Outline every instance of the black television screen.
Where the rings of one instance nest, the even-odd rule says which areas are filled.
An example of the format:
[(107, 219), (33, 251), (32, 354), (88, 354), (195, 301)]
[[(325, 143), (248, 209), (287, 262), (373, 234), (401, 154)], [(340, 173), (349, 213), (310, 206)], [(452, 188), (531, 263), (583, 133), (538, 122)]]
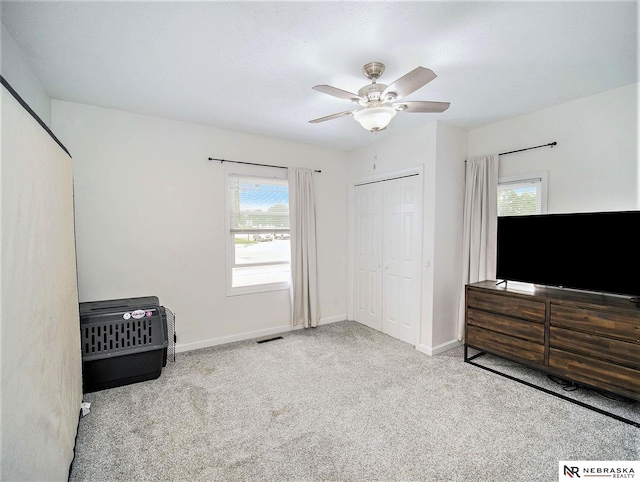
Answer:
[(633, 296), (640, 296), (640, 237), (638, 233), (640, 226), (640, 211), (608, 212), (498, 217), (497, 227), (497, 264), (496, 277), (500, 280), (508, 280), (591, 291)]

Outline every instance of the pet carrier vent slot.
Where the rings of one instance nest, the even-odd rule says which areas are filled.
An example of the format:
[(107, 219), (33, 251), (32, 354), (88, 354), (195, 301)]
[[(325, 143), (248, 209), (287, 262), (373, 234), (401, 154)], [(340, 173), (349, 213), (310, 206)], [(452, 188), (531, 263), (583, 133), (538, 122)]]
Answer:
[(154, 345), (154, 341), (164, 339), (163, 334), (156, 331), (161, 329), (158, 322), (154, 323), (149, 319), (141, 319), (139, 320), (114, 320), (107, 322), (85, 326), (82, 331), (83, 339), (84, 355), (95, 355), (130, 348), (141, 348)]

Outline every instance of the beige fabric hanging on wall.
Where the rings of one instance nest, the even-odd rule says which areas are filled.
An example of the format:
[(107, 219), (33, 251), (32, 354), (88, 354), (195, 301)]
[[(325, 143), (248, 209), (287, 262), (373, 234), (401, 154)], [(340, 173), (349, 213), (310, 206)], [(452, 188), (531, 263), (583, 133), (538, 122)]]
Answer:
[(463, 341), (465, 332), (465, 284), (490, 279), (495, 279), (496, 267), (497, 227), (497, 200), (498, 166), (499, 154), (473, 158), (466, 162), (466, 181), (463, 224), (463, 282), (459, 307), (458, 334), (458, 340)]
[(73, 184), (73, 168), (71, 158), (3, 85), (1, 95), (1, 184), (2, 226), (0, 247), (1, 283), (0, 309), (2, 417), (0, 421), (0, 480), (67, 480), (74, 455), (74, 448), (82, 399), (82, 369), (74, 229)]
[(318, 298), (316, 238), (315, 198), (313, 180), (313, 171), (309, 169), (289, 168), (289, 195), (291, 227), (291, 286), (292, 322), (293, 326), (302, 325), (306, 328), (317, 326), (320, 318), (320, 314)]

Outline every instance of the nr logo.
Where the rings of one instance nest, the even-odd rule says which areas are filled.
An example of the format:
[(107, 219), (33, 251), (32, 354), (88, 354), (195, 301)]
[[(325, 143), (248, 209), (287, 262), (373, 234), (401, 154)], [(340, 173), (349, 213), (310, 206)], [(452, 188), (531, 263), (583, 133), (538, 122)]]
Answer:
[(564, 475), (572, 478), (576, 477), (580, 478), (579, 472), (579, 468), (577, 467), (569, 467), (565, 465), (564, 466)]

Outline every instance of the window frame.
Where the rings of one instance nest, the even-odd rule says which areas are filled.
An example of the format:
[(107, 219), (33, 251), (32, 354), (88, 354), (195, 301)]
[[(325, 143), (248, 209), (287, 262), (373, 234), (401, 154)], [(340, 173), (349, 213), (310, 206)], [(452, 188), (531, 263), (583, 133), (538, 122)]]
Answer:
[(548, 171), (539, 171), (541, 172), (536, 172), (500, 177), (498, 180), (498, 187), (503, 184), (518, 183), (524, 183), (540, 179), (540, 213), (535, 214), (546, 214), (547, 212), (548, 175)]
[[(284, 169), (253, 166), (226, 166), (224, 174), (224, 211), (225, 265), (225, 274), (226, 296), (233, 296), (290, 289), (290, 279), (286, 282), (266, 283), (247, 286), (233, 287), (233, 268), (240, 266), (270, 266), (291, 264), (284, 262), (268, 262), (237, 265), (235, 255), (235, 236), (238, 232), (232, 232), (230, 211), (231, 207), (229, 180), (232, 176), (243, 178), (243, 177), (273, 179), (288, 182), (288, 171)], [(282, 231), (277, 229), (274, 231)]]

